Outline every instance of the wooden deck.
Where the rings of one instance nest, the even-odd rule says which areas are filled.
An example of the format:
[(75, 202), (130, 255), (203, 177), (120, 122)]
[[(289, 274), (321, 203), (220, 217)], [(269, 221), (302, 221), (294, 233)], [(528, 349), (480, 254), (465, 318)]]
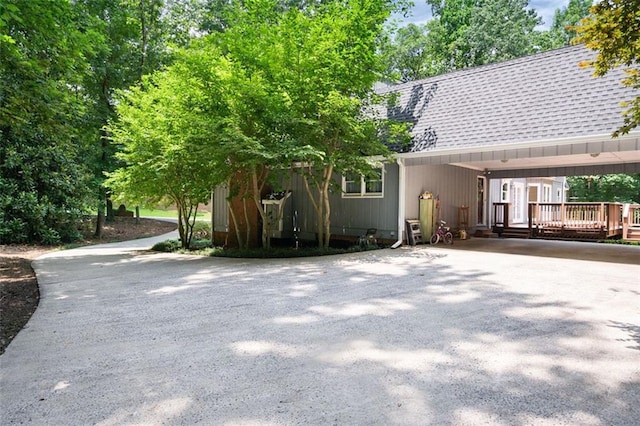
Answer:
[(528, 203), (528, 224), (519, 226), (510, 222), (509, 217), (509, 203), (493, 203), (493, 218), (492, 231), (503, 237), (532, 238), (574, 240), (590, 240), (619, 239), (640, 241), (640, 205), (636, 204), (608, 203)]

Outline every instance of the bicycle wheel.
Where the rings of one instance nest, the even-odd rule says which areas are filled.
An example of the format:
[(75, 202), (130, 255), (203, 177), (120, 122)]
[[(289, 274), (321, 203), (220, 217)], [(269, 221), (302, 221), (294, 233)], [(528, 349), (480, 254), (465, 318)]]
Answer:
[(447, 244), (453, 244), (453, 235), (451, 232), (447, 232), (444, 236), (444, 243)]
[(432, 244), (433, 245), (438, 243), (440, 238), (439, 234), (435, 233), (431, 236), (430, 240), (430, 244)]

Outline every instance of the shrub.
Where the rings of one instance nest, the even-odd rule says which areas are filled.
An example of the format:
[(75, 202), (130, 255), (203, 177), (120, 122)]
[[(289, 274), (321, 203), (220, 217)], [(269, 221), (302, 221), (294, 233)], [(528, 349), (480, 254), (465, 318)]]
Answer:
[(173, 239), (171, 240), (166, 240), (155, 244), (152, 248), (153, 251), (166, 252), (175, 252), (181, 248), (181, 244), (180, 240)]
[(194, 225), (193, 230), (193, 240), (211, 240), (211, 226), (209, 222), (197, 220)]

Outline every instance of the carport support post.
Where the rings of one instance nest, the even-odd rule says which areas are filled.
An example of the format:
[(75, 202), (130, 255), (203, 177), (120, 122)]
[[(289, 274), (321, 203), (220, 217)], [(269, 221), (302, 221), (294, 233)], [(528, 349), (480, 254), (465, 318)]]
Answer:
[(403, 241), (403, 235), (405, 227), (405, 186), (406, 172), (404, 160), (403, 158), (397, 158), (397, 163), (399, 168), (398, 187), (398, 232), (397, 236), (398, 240), (394, 243), (392, 247), (395, 248), (399, 247)]
[(623, 229), (622, 240), (626, 240), (628, 236), (628, 231), (630, 223), (630, 205), (629, 203), (625, 203), (623, 207), (622, 214)]

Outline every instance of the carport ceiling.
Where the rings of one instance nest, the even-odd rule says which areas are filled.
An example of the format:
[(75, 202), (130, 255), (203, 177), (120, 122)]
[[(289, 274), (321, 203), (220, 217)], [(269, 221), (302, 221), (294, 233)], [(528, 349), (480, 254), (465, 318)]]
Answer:
[(458, 163), (453, 163), (453, 165), (479, 170), (499, 171), (504, 170), (515, 170), (530, 169), (553, 168), (583, 166), (599, 166), (615, 164), (623, 164), (640, 163), (640, 151), (625, 151), (623, 152), (607, 152), (587, 154), (568, 155), (549, 157), (520, 158)]
[(440, 165), (447, 164), (477, 170), (494, 178), (561, 176), (618, 173), (640, 173), (640, 131), (635, 131), (630, 134), (613, 139), (608, 135), (506, 144), (490, 145), (444, 150), (435, 149), (430, 151), (401, 154), (406, 165)]

